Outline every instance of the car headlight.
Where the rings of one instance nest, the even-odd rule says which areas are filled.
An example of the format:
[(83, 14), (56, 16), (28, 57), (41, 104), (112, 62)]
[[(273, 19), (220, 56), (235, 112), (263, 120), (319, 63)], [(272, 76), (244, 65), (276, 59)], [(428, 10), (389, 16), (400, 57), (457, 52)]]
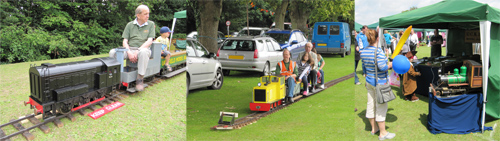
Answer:
[(257, 85), (260, 87), (261, 85), (260, 81)]

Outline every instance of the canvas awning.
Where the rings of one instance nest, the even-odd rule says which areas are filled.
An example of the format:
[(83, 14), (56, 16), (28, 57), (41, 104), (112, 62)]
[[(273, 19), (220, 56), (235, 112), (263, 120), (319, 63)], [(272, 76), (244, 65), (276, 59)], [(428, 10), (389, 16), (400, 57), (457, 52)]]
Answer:
[(483, 69), (483, 84), (483, 93), (485, 96), (484, 102), (488, 99), (487, 104), (483, 108), (483, 121), (482, 126), (484, 126), (484, 111), (496, 118), (500, 118), (500, 63), (497, 63), (500, 58), (498, 54), (500, 54), (500, 9), (489, 6), (489, 5), (470, 0), (445, 0), (435, 4), (398, 14), (381, 18), (379, 20), (381, 31), (384, 28), (405, 28), (411, 25), (415, 28), (431, 28), (448, 29), (449, 33), (447, 39), (448, 52), (455, 55), (459, 54), (472, 52), (472, 43), (466, 43), (463, 41), (465, 36), (464, 34), (465, 30), (480, 30), (481, 41), (482, 67), (488, 68), (490, 60), (492, 61), (490, 69)]

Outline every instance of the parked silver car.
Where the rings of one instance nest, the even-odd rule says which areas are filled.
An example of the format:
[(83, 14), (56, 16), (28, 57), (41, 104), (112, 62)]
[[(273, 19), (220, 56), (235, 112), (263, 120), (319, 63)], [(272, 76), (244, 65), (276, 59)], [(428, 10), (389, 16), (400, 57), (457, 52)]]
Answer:
[(204, 87), (208, 87), (210, 89), (220, 89), (223, 84), (223, 75), (221, 65), (215, 58), (215, 53), (210, 53), (196, 40), (192, 38), (188, 38), (186, 43), (187, 59), (186, 57), (187, 67), (187, 80), (186, 78), (188, 89), (190, 90)]
[(261, 72), (261, 75), (266, 75), (270, 74), (270, 71), (274, 71), (277, 63), (283, 59), (282, 55), (282, 51), (280, 45), (274, 39), (270, 37), (248, 36), (239, 37), (231, 38), (226, 39), (220, 47), (217, 53), (217, 59), (221, 62), (223, 71), (225, 76), (229, 75), (230, 70), (235, 70), (254, 71)]
[(269, 29), (270, 28), (262, 27), (245, 27), (239, 31), (238, 36), (261, 36), (265, 34)]

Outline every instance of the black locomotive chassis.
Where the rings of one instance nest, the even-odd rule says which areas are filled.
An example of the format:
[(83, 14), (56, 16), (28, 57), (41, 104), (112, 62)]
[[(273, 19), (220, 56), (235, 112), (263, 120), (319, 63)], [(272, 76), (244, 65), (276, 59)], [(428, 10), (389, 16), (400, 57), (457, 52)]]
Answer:
[[(67, 113), (72, 109), (79, 106), (98, 99), (103, 97), (107, 94), (115, 90), (116, 86), (112, 87), (109, 87), (90, 92), (88, 92), (84, 94), (76, 96), (60, 101), (52, 101), (41, 104), (43, 107), (43, 119), (46, 119), (58, 115), (58, 113), (63, 114)], [(35, 102), (39, 103), (41, 102), (36, 99), (35, 99), (31, 96), (30, 96)]]
[(56, 115), (60, 113), (64, 114), (69, 112), (75, 107), (103, 97), (108, 93), (115, 89), (120, 84), (120, 64), (113, 58), (106, 57), (104, 58), (97, 58), (90, 60), (58, 64), (43, 63), (41, 66), (31, 67), (29, 72), (30, 80), (30, 98), (39, 104), (43, 106), (43, 118), (45, 119)]

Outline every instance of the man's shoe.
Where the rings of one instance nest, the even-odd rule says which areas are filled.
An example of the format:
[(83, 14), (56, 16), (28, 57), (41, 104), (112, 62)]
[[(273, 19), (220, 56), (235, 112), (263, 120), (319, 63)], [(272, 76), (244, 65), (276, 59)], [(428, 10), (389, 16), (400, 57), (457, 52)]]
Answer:
[(144, 90), (143, 81), (143, 76), (139, 75), (138, 75), (136, 80), (136, 84), (135, 89), (138, 91), (143, 91)]
[(293, 97), (289, 97), (289, 102), (292, 103), (294, 102)]
[(324, 84), (322, 84), (318, 86), (320, 89), (324, 89)]

